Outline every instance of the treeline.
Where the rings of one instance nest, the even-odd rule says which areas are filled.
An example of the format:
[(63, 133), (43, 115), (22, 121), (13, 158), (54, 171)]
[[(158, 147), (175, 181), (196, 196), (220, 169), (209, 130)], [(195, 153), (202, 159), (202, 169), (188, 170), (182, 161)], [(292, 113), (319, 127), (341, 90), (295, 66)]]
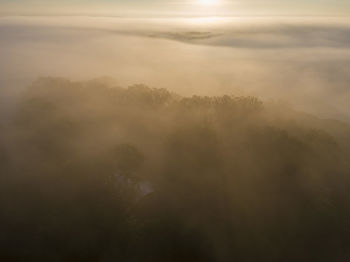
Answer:
[(137, 85), (127, 88), (111, 87), (100, 81), (78, 82), (54, 78), (45, 78), (35, 82), (23, 93), (9, 121), (0, 128), (0, 261), (121, 261), (169, 262), (174, 261), (231, 261), (348, 261), (350, 257), (350, 158), (347, 143), (350, 138), (349, 126), (335, 121), (323, 120), (287, 109), (263, 103), (254, 97), (221, 96), (217, 97), (183, 97), (166, 90)]

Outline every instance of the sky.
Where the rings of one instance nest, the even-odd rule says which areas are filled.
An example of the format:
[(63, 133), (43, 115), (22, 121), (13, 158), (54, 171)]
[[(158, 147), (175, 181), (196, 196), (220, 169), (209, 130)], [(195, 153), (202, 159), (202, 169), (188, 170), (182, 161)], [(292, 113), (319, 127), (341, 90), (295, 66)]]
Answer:
[(0, 0), (0, 15), (100, 15), (123, 16), (189, 16), (193, 15), (206, 16), (236, 16), (273, 15), (280, 16), (288, 15), (341, 16), (346, 16), (350, 15), (350, 0)]

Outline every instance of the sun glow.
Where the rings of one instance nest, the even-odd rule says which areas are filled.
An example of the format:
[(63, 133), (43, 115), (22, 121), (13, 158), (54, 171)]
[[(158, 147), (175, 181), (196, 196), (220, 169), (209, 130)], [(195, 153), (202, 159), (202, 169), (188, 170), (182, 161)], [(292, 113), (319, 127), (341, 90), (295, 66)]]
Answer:
[(209, 6), (218, 5), (220, 0), (197, 0), (197, 3), (200, 5), (205, 6)]

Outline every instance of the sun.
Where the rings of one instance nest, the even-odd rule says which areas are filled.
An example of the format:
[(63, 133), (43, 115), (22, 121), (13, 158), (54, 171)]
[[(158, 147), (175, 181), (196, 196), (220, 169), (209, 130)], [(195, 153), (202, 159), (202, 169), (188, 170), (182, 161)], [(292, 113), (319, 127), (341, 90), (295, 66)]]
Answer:
[(220, 0), (197, 0), (197, 3), (200, 5), (205, 6), (209, 6), (218, 5)]

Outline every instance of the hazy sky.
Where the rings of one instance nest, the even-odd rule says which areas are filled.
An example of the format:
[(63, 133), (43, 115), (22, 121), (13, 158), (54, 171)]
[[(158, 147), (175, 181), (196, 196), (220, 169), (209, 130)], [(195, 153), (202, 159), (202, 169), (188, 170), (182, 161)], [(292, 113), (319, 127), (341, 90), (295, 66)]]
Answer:
[(0, 14), (5, 15), (34, 14), (46, 15), (49, 14), (78, 14), (101, 15), (156, 15), (160, 16), (175, 15), (254, 15), (350, 15), (350, 0), (0, 0)]

